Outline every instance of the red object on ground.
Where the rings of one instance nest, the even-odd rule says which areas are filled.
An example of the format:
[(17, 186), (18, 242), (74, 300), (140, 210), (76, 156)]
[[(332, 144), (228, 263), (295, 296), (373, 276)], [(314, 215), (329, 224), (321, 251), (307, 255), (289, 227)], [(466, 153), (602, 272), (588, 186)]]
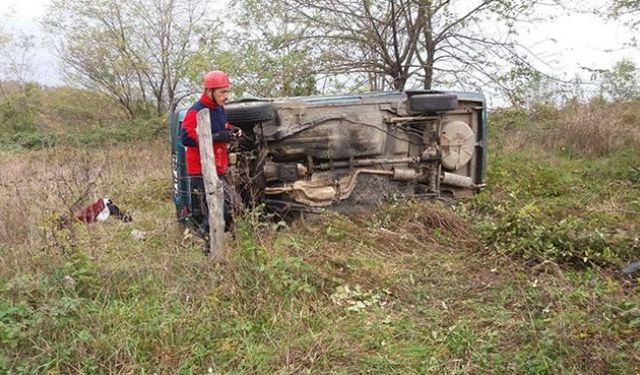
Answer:
[(107, 219), (110, 215), (110, 211), (107, 205), (109, 201), (108, 199), (101, 199), (103, 198), (97, 200), (86, 208), (76, 215), (76, 219), (77, 219), (85, 223), (101, 222)]

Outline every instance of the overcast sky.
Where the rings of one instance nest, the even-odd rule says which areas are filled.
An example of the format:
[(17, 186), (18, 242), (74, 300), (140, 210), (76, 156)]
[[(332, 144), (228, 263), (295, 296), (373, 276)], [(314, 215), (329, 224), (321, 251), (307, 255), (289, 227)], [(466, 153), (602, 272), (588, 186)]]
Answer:
[[(620, 23), (611, 21), (607, 22), (593, 15), (579, 14), (568, 15), (554, 9), (555, 17), (553, 21), (532, 25), (525, 25), (520, 32), (523, 41), (535, 52), (551, 63), (545, 70), (556, 74), (560, 73), (568, 79), (578, 73), (587, 78), (587, 73), (580, 69), (582, 65), (592, 68), (609, 68), (617, 61), (626, 57), (640, 65), (640, 49), (622, 49), (623, 44), (631, 38), (630, 30)], [(41, 36), (39, 21), (46, 11), (46, 6), (50, 0), (0, 0), (0, 14), (10, 13), (9, 27)], [(57, 84), (62, 82), (56, 66), (55, 59), (47, 51), (46, 42), (42, 41), (38, 45), (34, 67), (34, 79), (45, 84)], [(602, 4), (605, 0), (593, 1)]]

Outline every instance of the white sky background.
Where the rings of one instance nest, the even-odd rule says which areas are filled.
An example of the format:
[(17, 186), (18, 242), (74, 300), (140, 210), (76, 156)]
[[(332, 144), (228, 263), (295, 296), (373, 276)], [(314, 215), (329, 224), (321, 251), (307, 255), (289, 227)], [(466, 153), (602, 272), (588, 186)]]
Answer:
[[(625, 47), (633, 35), (629, 27), (619, 20), (605, 20), (607, 10), (603, 7), (601, 16), (559, 10), (551, 7), (548, 12), (551, 17), (551, 11), (554, 18), (544, 23), (523, 25), (520, 31), (521, 41), (537, 54), (542, 57), (550, 63), (546, 70), (543, 66), (538, 66), (551, 73), (560, 73), (569, 79), (578, 74), (587, 78), (591, 74), (580, 68), (608, 69), (623, 58), (629, 59), (640, 65), (640, 49)], [(606, 4), (607, 0), (584, 0), (581, 5), (596, 8), (598, 4)]]
[(37, 81), (43, 84), (50, 85), (62, 84), (62, 78), (57, 68), (57, 62), (51, 51), (46, 46), (47, 44), (43, 37), (43, 33), (38, 20), (45, 14), (47, 5), (50, 0), (0, 0), (0, 22), (2, 22), (2, 30), (12, 32), (21, 32), (36, 36), (35, 44), (33, 65), (31, 69), (30, 80)]
[[(640, 49), (623, 49), (623, 44), (631, 38), (631, 31), (620, 22), (604, 20), (600, 17), (584, 14), (569, 14), (554, 9), (555, 19), (542, 23), (531, 25), (524, 25), (520, 31), (521, 41), (550, 64), (546, 66), (538, 66), (545, 71), (569, 79), (578, 74), (587, 80), (589, 73), (581, 69), (582, 66), (601, 69), (611, 68), (613, 64), (623, 58), (628, 58), (640, 65)], [(9, 18), (2, 18), (3, 26), (11, 31), (16, 30), (35, 35), (37, 48), (34, 55), (32, 79), (47, 85), (63, 84), (55, 59), (48, 48), (38, 20), (45, 14), (47, 5), (50, 0), (0, 0), (0, 15), (10, 14)], [(594, 4), (603, 4), (605, 0), (593, 1)]]

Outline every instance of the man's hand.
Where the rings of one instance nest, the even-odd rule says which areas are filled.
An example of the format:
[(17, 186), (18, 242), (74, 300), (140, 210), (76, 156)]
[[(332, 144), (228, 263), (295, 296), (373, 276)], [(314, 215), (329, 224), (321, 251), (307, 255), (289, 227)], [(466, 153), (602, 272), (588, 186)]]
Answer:
[(233, 127), (232, 130), (233, 135), (235, 138), (239, 138), (244, 136), (243, 130), (237, 127)]

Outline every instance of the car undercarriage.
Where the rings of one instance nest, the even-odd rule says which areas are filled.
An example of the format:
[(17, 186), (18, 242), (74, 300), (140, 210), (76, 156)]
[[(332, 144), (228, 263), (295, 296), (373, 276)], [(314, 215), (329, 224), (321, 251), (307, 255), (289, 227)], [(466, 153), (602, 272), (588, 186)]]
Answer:
[[(230, 147), (230, 169), (226, 178), (236, 188), (246, 207), (263, 203), (279, 211), (302, 211), (376, 204), (395, 196), (412, 197), (461, 197), (470, 195), (484, 188), (486, 168), (486, 105), (482, 95), (471, 93), (449, 93), (431, 91), (377, 92), (360, 95), (263, 99), (244, 99), (226, 105), (227, 121), (245, 132), (245, 137)], [(189, 212), (188, 182), (184, 167), (184, 151), (177, 138), (182, 112), (172, 114), (172, 142), (175, 200), (179, 216)]]

